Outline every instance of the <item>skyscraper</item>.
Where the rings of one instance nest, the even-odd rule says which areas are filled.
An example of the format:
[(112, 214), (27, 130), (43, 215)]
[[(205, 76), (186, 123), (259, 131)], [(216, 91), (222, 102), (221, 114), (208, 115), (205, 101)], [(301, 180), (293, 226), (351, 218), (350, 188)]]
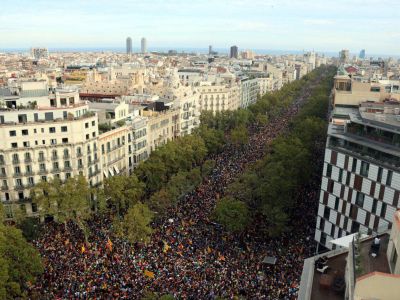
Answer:
[(209, 55), (211, 55), (213, 51), (212, 50), (212, 45), (209, 45)]
[(141, 40), (141, 53), (147, 53), (147, 42), (146, 38), (143, 37)]
[(126, 40), (126, 53), (128, 54), (132, 54), (132, 41), (131, 37), (128, 37)]
[(345, 49), (344, 49), (339, 52), (339, 58), (341, 63), (348, 63), (350, 58), (349, 50)]
[(47, 59), (49, 57), (49, 53), (47, 48), (31, 48), (31, 53), (32, 57), (36, 60), (43, 58)]
[(235, 45), (231, 47), (230, 50), (230, 58), (236, 58), (237, 60), (238, 56), (238, 47)]
[(360, 51), (359, 58), (361, 59), (365, 59), (365, 49), (363, 49)]

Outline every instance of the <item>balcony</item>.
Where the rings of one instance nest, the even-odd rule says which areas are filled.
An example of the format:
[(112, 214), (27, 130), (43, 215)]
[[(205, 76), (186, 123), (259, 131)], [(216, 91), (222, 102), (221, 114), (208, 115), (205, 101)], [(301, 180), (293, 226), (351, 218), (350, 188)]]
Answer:
[(54, 161), (59, 159), (59, 157), (57, 156), (53, 156), (50, 158)]
[(12, 163), (15, 164), (19, 164), (20, 163), (19, 159), (15, 159), (17, 160), (13, 160)]
[(96, 170), (98, 171), (90, 172), (89, 173), (89, 177), (93, 177), (99, 174), (100, 174), (100, 170)]
[(53, 173), (57, 173), (61, 172), (61, 169), (59, 168), (53, 168), (51, 172)]
[(70, 159), (70, 155), (68, 154), (64, 154), (63, 159)]
[(0, 160), (0, 166), (1, 166), (5, 165), (5, 161), (4, 160)]
[(20, 172), (16, 172), (18, 173), (14, 173), (13, 176), (14, 177), (21, 177), (22, 175), (22, 173)]
[(10, 188), (7, 186), (1, 186), (1, 190), (4, 191), (6, 191)]
[(0, 178), (6, 178), (7, 176), (7, 174), (5, 173), (0, 173)]
[(18, 191), (23, 190), (26, 188), (24, 185), (23, 185), (17, 185), (13, 188), (16, 190), (20, 190)]
[(44, 162), (45, 161), (45, 157), (39, 157), (38, 160), (38, 162)]
[(24, 174), (24, 176), (31, 176), (35, 175), (35, 173), (31, 171), (26, 171)]
[(64, 172), (68, 172), (72, 171), (72, 167), (68, 166), (69, 167), (64, 167)]
[(80, 169), (84, 168), (84, 165), (78, 165), (78, 169)]
[(24, 159), (24, 162), (27, 163), (31, 163), (32, 161), (33, 160), (29, 157), (28, 157)]
[(40, 169), (42, 170), (39, 170), (38, 174), (41, 175), (46, 174), (49, 172), (45, 169)]
[(36, 185), (32, 182), (29, 182), (26, 186), (26, 188), (32, 188)]
[(81, 152), (77, 152), (76, 155), (76, 157), (82, 157), (83, 155), (83, 153)]

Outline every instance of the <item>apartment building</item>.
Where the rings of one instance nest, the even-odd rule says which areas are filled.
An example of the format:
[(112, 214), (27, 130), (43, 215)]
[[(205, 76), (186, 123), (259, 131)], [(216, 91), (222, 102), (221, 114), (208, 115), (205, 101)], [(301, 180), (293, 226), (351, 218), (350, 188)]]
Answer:
[(357, 232), (361, 232), (369, 234), (381, 232), (391, 227), (394, 213), (400, 206), (399, 202), (400, 188), (400, 114), (400, 103), (392, 101), (378, 103), (370, 102), (361, 103), (359, 107), (353, 108), (336, 107), (333, 113), (331, 122), (328, 128), (328, 135), (325, 153), (322, 181), (315, 236), (315, 240), (329, 249), (336, 247), (329, 241)]
[(257, 78), (251, 79), (247, 77), (245, 77), (241, 79), (240, 84), (240, 106), (241, 108), (245, 108), (254, 103), (257, 101), (260, 91), (260, 89)]
[(180, 123), (179, 119), (180, 115), (180, 109), (172, 108), (161, 111), (156, 111), (150, 110), (142, 112), (142, 116), (147, 117), (148, 121), (147, 125), (148, 129), (147, 144), (149, 154), (150, 153), (159, 147), (174, 139), (180, 135)]
[(235, 110), (239, 108), (240, 103), (239, 86), (235, 84), (231, 85), (224, 85), (218, 84), (214, 85), (210, 83), (208, 84), (201, 85), (197, 88), (200, 94), (199, 98), (199, 102), (200, 110), (212, 111), (213, 113), (230, 110)]
[[(98, 147), (98, 126), (96, 114), (90, 112), (87, 104), (78, 100), (77, 92), (58, 90), (48, 96), (46, 104), (42, 96), (46, 90), (31, 90), (31, 94), (41, 95), (37, 98), (12, 96), (3, 98), (5, 105), (0, 112), (0, 155), (1, 199), (6, 205), (8, 217), (12, 216), (10, 204), (15, 203), (24, 204), (28, 213), (33, 213), (38, 209), (29, 203), (29, 190), (37, 183), (42, 180), (48, 180), (55, 177), (65, 180), (69, 177), (80, 174), (85, 176), (88, 181), (92, 186), (101, 183), (101, 178), (97, 171), (99, 167), (97, 161), (92, 162), (92, 151)], [(20, 90), (23, 95), (29, 94), (27, 90)], [(19, 109), (9, 108), (10, 107), (19, 107)]]
[(400, 100), (400, 81), (379, 80), (375, 79), (352, 76), (347, 72), (343, 66), (341, 66), (335, 79), (333, 94), (333, 106), (357, 106), (362, 101), (380, 102), (386, 99), (391, 99)]

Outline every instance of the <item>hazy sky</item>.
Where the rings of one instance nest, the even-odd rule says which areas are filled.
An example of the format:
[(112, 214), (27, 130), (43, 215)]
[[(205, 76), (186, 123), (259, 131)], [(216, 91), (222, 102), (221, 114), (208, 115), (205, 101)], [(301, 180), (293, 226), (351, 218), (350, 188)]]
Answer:
[(394, 0), (265, 0), (108, 0), (69, 0), (65, 1), (45, 0), (0, 0), (0, 48), (18, 48), (36, 46), (59, 47), (124, 47), (126, 36), (132, 36), (134, 47), (138, 47), (142, 36), (147, 38), (149, 47), (197, 47), (206, 48), (210, 43), (216, 48), (226, 48), (236, 43), (240, 48), (290, 50), (314, 49), (320, 51), (338, 51), (343, 48), (348, 48), (352, 52), (358, 53), (360, 49), (365, 48), (367, 53), (400, 55), (400, 0)]

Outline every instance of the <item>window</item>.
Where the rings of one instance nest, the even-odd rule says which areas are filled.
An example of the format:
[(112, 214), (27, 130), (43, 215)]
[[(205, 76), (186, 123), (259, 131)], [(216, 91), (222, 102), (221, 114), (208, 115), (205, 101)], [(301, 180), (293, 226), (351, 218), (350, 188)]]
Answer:
[(23, 143), (23, 147), (27, 147), (25, 148), (30, 147), (30, 145), (29, 141), (24, 141)]
[(34, 212), (34, 213), (38, 211), (37, 206), (37, 204), (35, 203), (31, 203), (32, 208), (32, 212)]
[(52, 153), (52, 157), (53, 159), (57, 159), (58, 157), (58, 155), (57, 150), (53, 150)]
[(365, 195), (363, 193), (359, 192), (357, 192), (356, 200), (356, 204), (360, 207), (363, 207), (364, 201), (364, 199)]
[(18, 148), (18, 144), (16, 143), (11, 143), (11, 147), (14, 148)]
[(78, 147), (77, 150), (77, 156), (81, 156), (82, 154), (82, 152), (81, 147)]
[(21, 175), (20, 168), (21, 167), (18, 166), (14, 167), (15, 176), (16, 175)]
[(389, 170), (391, 171), (388, 171), (386, 179), (386, 184), (387, 186), (391, 186), (392, 180), (393, 171)]
[(47, 176), (41, 176), (41, 180), (45, 182), (47, 182)]
[(324, 211), (324, 219), (327, 219), (328, 221), (330, 214), (330, 209), (329, 208), (325, 206)]
[(92, 121), (92, 126), (95, 126), (95, 121)]
[(380, 166), (378, 169), (377, 182), (381, 183), (382, 179), (382, 176), (383, 170)]
[(332, 165), (328, 164), (327, 163), (327, 167), (326, 176), (330, 178), (331, 178), (332, 172)]
[(362, 161), (361, 163), (361, 167), (360, 174), (365, 177), (368, 177), (369, 169), (369, 163)]
[(39, 153), (39, 161), (43, 161), (45, 158), (44, 157), (44, 153), (45, 152), (41, 151)]
[(325, 226), (324, 227), (325, 223), (325, 220), (321, 218), (320, 223), (320, 230), (323, 231)]
[(59, 166), (58, 162), (53, 162), (53, 170), (57, 171), (58, 169), (59, 171)]
[(37, 129), (34, 129), (34, 133), (36, 134), (37, 133)]
[(85, 123), (85, 128), (89, 128), (89, 123)]
[(371, 212), (374, 214), (376, 213), (377, 205), (377, 201), (378, 203), (377, 199), (373, 199), (373, 203)]
[(16, 153), (14, 153), (12, 157), (13, 157), (13, 163), (19, 163), (19, 155)]
[(382, 203), (382, 204), (380, 216), (384, 218), (386, 214), (386, 212), (387, 204), (383, 202)]
[(349, 186), (350, 185), (351, 173), (349, 172), (347, 172), (346, 181), (346, 185)]
[(15, 130), (11, 130), (9, 133), (10, 136), (12, 137), (16, 136), (16, 131)]
[(92, 132), (92, 137), (95, 137), (96, 136), (96, 132)]
[(353, 158), (352, 171), (354, 174), (356, 171), (357, 163), (357, 159)]
[(105, 144), (101, 145), (101, 151), (103, 155), (105, 152), (104, 145)]
[(360, 224), (358, 222), (354, 221), (353, 221), (351, 229), (351, 233), (354, 233), (359, 232)]
[(27, 129), (23, 129), (25, 130), (22, 130), (22, 134), (23, 136), (27, 136), (29, 134)]
[(67, 132), (67, 126), (61, 126), (61, 132)]
[(71, 173), (66, 173), (66, 179), (67, 179), (71, 177)]
[(342, 183), (343, 171), (342, 169), (339, 169), (339, 173), (338, 182)]
[(64, 167), (66, 168), (70, 168), (70, 161), (64, 161)]
[(50, 127), (49, 129), (49, 133), (55, 133), (56, 131), (55, 127)]
[(337, 212), (339, 205), (339, 197), (336, 197), (335, 202), (335, 209)]
[(68, 142), (68, 138), (62, 138), (62, 142), (63, 144), (67, 144)]
[(89, 140), (90, 136), (89, 134), (86, 134), (86, 140)]
[(46, 171), (46, 167), (44, 163), (42, 163), (39, 165), (40, 171)]
[(50, 143), (53, 145), (57, 144), (57, 140), (56, 139), (52, 139), (51, 138)]

